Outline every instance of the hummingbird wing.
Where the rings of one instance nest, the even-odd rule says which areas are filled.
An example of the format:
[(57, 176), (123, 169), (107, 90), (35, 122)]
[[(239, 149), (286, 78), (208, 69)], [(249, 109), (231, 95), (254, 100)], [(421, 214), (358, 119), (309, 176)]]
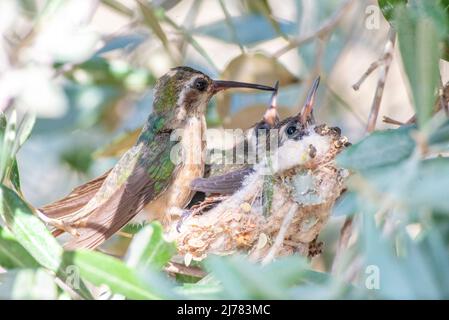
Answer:
[(63, 198), (40, 208), (38, 210), (50, 218), (59, 219), (57, 218), (62, 218), (75, 212), (81, 208), (89, 202), (94, 196), (98, 191), (111, 170), (108, 170), (107, 172), (100, 176), (84, 184), (73, 189), (70, 194)]
[(108, 195), (104, 200), (98, 202), (98, 206), (94, 206), (92, 210), (87, 217), (79, 222), (77, 230), (79, 236), (71, 239), (65, 246), (68, 250), (79, 248), (95, 248), (122, 228), (143, 209), (145, 205), (156, 198), (171, 184), (175, 171), (175, 165), (170, 158), (171, 147), (174, 143), (169, 140), (169, 134), (156, 135), (154, 139), (139, 152), (139, 159), (130, 167), (122, 167), (112, 171), (101, 187), (106, 190), (100, 190), (93, 199)]
[(213, 176), (208, 178), (198, 178), (192, 181), (191, 186), (191, 190), (208, 193), (231, 194), (240, 189), (245, 178), (250, 174), (254, 172), (254, 169), (250, 168), (246, 168), (240, 169), (226, 173), (222, 175)]

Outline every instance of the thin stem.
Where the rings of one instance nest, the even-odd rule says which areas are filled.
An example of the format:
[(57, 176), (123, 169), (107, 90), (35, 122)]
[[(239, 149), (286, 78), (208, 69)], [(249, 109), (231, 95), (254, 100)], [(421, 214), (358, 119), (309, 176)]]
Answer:
[(225, 20), (228, 27), (230, 31), (234, 42), (238, 44), (239, 47), (242, 54), (246, 53), (245, 52), (245, 50), (243, 46), (240, 42), (237, 36), (237, 33), (235, 27), (233, 23), (230, 15), (223, 1), (224, 0), (218, 0), (221, 7), (225, 16)]
[(199, 54), (205, 58), (208, 63), (212, 66), (214, 70), (218, 72), (220, 70), (219, 69), (215, 64), (211, 58), (195, 39), (189, 34), (189, 32), (182, 27), (178, 25), (171, 19), (168, 16), (164, 15), (163, 20), (175, 29), (180, 33), (182, 34), (182, 35)]
[[(381, 103), (386, 80), (391, 62), (396, 37), (396, 33), (391, 27), (388, 34), (388, 39), (384, 49), (383, 57), (385, 58), (379, 73), (379, 77), (370, 113), (366, 130), (369, 133), (375, 130), (375, 128), (379, 112)], [(347, 217), (340, 231), (340, 237), (333, 263), (332, 268), (333, 273), (337, 272), (343, 251), (347, 248), (352, 234), (353, 217)]]
[(396, 32), (391, 28), (390, 28), (387, 42), (385, 46), (384, 53), (385, 60), (383, 64), (383, 68), (378, 72), (380, 73), (372, 105), (370, 114), (368, 119), (367, 132), (369, 133), (374, 131), (376, 124), (379, 112), (386, 80), (392, 59), (392, 57), (396, 36)]
[(354, 0), (348, 0), (344, 3), (343, 3), (339, 10), (321, 25), (317, 30), (299, 37), (295, 39), (290, 40), (290, 43), (276, 52), (274, 53), (274, 57), (278, 58), (289, 51), (306, 43), (316, 38), (319, 38), (331, 33), (332, 33), (335, 28), (341, 21), (344, 16), (355, 2)]
[(192, 277), (202, 278), (206, 276), (207, 274), (206, 272), (199, 268), (198, 267), (186, 266), (185, 265), (173, 262), (169, 262), (165, 270), (166, 271), (170, 273), (175, 273), (183, 275), (194, 276)]

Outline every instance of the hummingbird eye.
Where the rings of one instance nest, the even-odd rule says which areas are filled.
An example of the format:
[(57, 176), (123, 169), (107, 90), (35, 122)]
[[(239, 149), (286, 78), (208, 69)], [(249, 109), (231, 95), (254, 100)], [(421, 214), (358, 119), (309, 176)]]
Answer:
[(289, 137), (296, 133), (297, 129), (296, 126), (292, 125), (290, 126), (286, 129), (286, 132)]
[(198, 78), (200, 79), (196, 79), (194, 83), (194, 88), (200, 91), (205, 91), (207, 88), (208, 84), (206, 80), (202, 78)]

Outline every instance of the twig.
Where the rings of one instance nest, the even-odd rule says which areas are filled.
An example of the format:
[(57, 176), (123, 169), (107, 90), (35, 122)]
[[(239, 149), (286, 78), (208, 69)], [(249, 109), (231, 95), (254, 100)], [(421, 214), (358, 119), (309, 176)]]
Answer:
[[(440, 83), (441, 87), (441, 91), (439, 94), (435, 103), (434, 114), (440, 111), (440, 110), (444, 110), (445, 113), (448, 118), (449, 116), (449, 82), (444, 85), (443, 86), (442, 82)], [(415, 114), (405, 122), (402, 122), (391, 118), (386, 116), (383, 117), (383, 122), (390, 124), (404, 126), (402, 125), (407, 125), (416, 123), (417, 116)]]
[(348, 0), (344, 3), (343, 3), (339, 10), (321, 25), (316, 31), (308, 33), (295, 39), (290, 40), (289, 44), (274, 53), (274, 57), (278, 58), (289, 51), (306, 43), (316, 38), (322, 37), (329, 33), (331, 33), (335, 27), (339, 24), (345, 14), (355, 2), (354, 0)]
[(230, 15), (227, 9), (223, 0), (218, 0), (219, 3), (225, 16), (225, 20), (228, 27), (231, 33), (231, 36), (232, 38), (238, 45), (242, 54), (246, 53), (244, 48), (240, 42), (237, 35), (236, 29), (233, 23)]
[(186, 266), (185, 265), (173, 262), (169, 262), (167, 266), (166, 268), (165, 266), (165, 271), (170, 273), (174, 273), (202, 278), (206, 276), (207, 274), (206, 272), (201, 269), (196, 267)]
[(389, 52), (385, 52), (381, 58), (371, 64), (370, 66), (356, 83), (352, 86), (355, 91), (359, 90), (359, 89), (362, 84), (370, 74), (380, 66), (384, 64), (385, 64), (388, 59), (391, 59), (391, 56), (392, 52), (388, 51)]
[(407, 123), (402, 122), (386, 116), (383, 117), (383, 122), (389, 124), (401, 126), (405, 125)]
[(384, 89), (387, 76), (392, 59), (392, 55), (395, 43), (396, 33), (392, 28), (390, 28), (388, 38), (387, 44), (385, 46), (384, 52), (385, 60), (383, 64), (383, 68), (380, 69), (380, 73), (372, 105), (370, 114), (368, 120), (367, 131), (368, 133), (374, 131), (379, 112)]
[[(383, 59), (376, 90), (371, 108), (371, 109), (366, 130), (368, 133), (374, 131), (379, 112), (386, 79), (392, 59), (392, 55), (395, 43), (396, 33), (391, 27), (388, 34), (388, 39), (384, 49), (384, 53), (381, 59)], [(347, 217), (340, 231), (340, 237), (333, 263), (331, 269), (332, 273), (336, 273), (340, 262), (342, 253), (348, 246), (352, 233), (353, 217)]]
[(293, 204), (295, 205), (292, 205), (288, 212), (285, 216), (282, 223), (281, 227), (277, 235), (274, 243), (267, 254), (262, 261), (262, 265), (266, 265), (267, 264), (273, 260), (277, 252), (282, 245), (285, 238), (285, 235), (292, 220), (294, 216), (298, 209), (298, 204)]

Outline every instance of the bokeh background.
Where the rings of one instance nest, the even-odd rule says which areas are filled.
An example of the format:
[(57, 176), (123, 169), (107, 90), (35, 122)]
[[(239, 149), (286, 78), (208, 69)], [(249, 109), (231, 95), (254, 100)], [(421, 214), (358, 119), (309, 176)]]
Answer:
[[(55, 288), (55, 277), (40, 267), (36, 272), (48, 279), (35, 286), (34, 277), (24, 286), (15, 276), (38, 264), (54, 272), (60, 266), (48, 265), (46, 259), (58, 256), (63, 250), (32, 213), (20, 215), (10, 210), (24, 207), (21, 198), (35, 207), (46, 204), (66, 194), (74, 187), (108, 170), (135, 140), (152, 107), (155, 80), (174, 66), (187, 65), (205, 72), (214, 78), (271, 84), (280, 80), (278, 105), (282, 118), (297, 112), (312, 81), (320, 74), (321, 82), (315, 112), (317, 121), (339, 127), (354, 145), (339, 157), (340, 164), (354, 171), (348, 189), (319, 238), (325, 243), (323, 254), (311, 261), (311, 269), (328, 273), (312, 273), (306, 261), (291, 257), (264, 268), (253, 265), (238, 257), (227, 259), (210, 258), (205, 266), (213, 273), (189, 287), (190, 278), (179, 281), (190, 297), (211, 297), (210, 287), (218, 292), (214, 297), (237, 298), (386, 298), (448, 298), (449, 222), (447, 142), (449, 138), (449, 121), (443, 111), (431, 119), (438, 86), (444, 93), (438, 101), (443, 110), (448, 108), (448, 86), (438, 85), (438, 60), (443, 84), (448, 82), (448, 59), (448, 0), (281, 0), (0, 0), (0, 109), (9, 119), (0, 118), (0, 148), (1, 209), (20, 221), (32, 221), (24, 232), (9, 225), (14, 237), (0, 230), (4, 251), (18, 257), (7, 272), (0, 268), (0, 274), (13, 279), (19, 294), (2, 283), (0, 297), (60, 297), (56, 291), (46, 296), (44, 288)], [(239, 91), (218, 94), (210, 103), (207, 116), (208, 126), (218, 128), (247, 128), (260, 119), (271, 94)], [(124, 287), (113, 290), (130, 298), (152, 298), (141, 291), (144, 278), (160, 297), (174, 297), (148, 273), (141, 278), (132, 278), (139, 268), (126, 269), (120, 261), (96, 252), (88, 252), (78, 258), (92, 269), (81, 276), (99, 287), (110, 279), (90, 273), (112, 266), (107, 272), (124, 282)], [(383, 115), (405, 123), (417, 111), (419, 125), (367, 135), (368, 119), (379, 80), (385, 76), (385, 65), (375, 70), (356, 91), (353, 87), (374, 62), (384, 63), (390, 30), (397, 31), (399, 45), (394, 46), (375, 129), (398, 128), (382, 122)], [(348, 251), (336, 255), (341, 226), (353, 216), (355, 224)], [(372, 290), (365, 281), (370, 266), (378, 266), (382, 276), (381, 291)], [(137, 238), (138, 248), (151, 245), (145, 232), (154, 232), (163, 244), (161, 226), (152, 225)], [(128, 292), (128, 279), (133, 280), (138, 292)], [(206, 282), (206, 296), (196, 294)], [(180, 288), (170, 284), (167, 288), (178, 294)], [(14, 188), (9, 199), (5, 196), (11, 184)], [(213, 147), (221, 141), (210, 140), (207, 145)], [(13, 160), (21, 144), (17, 157), (18, 171)], [(348, 283), (358, 280), (357, 290)], [(14, 129), (14, 115), (17, 110), (17, 125)], [(377, 4), (382, 3), (383, 15)]]
[[(279, 101), (280, 112), (283, 117), (297, 111), (312, 80), (319, 74), (322, 79), (316, 113), (318, 121), (341, 127), (352, 142), (365, 135), (367, 120), (377, 82), (376, 70), (356, 92), (352, 87), (371, 64), (381, 56), (385, 44), (389, 26), (378, 9), (376, 1), (249, 0), (115, 1), (78, 0), (52, 1), (0, 1), (0, 28), (5, 36), (1, 40), (2, 54), (0, 62), (1, 103), (4, 107), (12, 98), (22, 109), (35, 110), (37, 118), (33, 133), (18, 155), (21, 170), (23, 193), (35, 205), (45, 204), (65, 194), (75, 186), (102, 172), (113, 163), (123, 147), (136, 136), (134, 130), (141, 126), (151, 110), (154, 81), (173, 66), (186, 65), (199, 69), (215, 78), (229, 79), (270, 84), (279, 79), (281, 85)], [(208, 119), (209, 127), (245, 128), (258, 121), (268, 100), (268, 94), (235, 93), (217, 96), (210, 104)], [(413, 113), (403, 80), (399, 57), (394, 57), (381, 106), (381, 114), (406, 121)], [(306, 38), (330, 22), (332, 28), (286, 51), (291, 38)], [(114, 140), (124, 139), (126, 143), (109, 146)], [(386, 126), (379, 120), (378, 127)]]

